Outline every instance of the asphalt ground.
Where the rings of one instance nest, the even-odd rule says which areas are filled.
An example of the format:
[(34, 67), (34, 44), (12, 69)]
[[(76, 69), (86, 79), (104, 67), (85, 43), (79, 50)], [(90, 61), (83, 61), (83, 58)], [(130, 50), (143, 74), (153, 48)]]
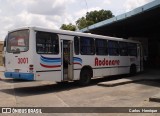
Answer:
[[(141, 73), (134, 76), (130, 77), (126, 75), (113, 76), (102, 78), (92, 80), (90, 86), (81, 87), (75, 82), (64, 83), (58, 84), (54, 82), (48, 81), (29, 81), (9, 79), (5, 79), (2, 72), (0, 72), (0, 78), (1, 76), (0, 85), (0, 107), (158, 107), (160, 106), (160, 102), (152, 101), (149, 99), (153, 96), (157, 96), (160, 92), (160, 70), (148, 70), (145, 72)], [(98, 113), (71, 113), (70, 114), (66, 113), (60, 114), (62, 113), (55, 113), (54, 115), (75, 115), (79, 116), (83, 115), (94, 115), (92, 116), (106, 115), (105, 113)], [(114, 86), (101, 86), (101, 83), (105, 84), (106, 83), (120, 83), (122, 84), (117, 84)], [(152, 115), (149, 113), (136, 113), (136, 115), (146, 115), (144, 116)], [(107, 113), (107, 115), (124, 115), (123, 113), (116, 114), (114, 113)], [(134, 80), (127, 83), (121, 83), (125, 80)], [(134, 113), (125, 113), (125, 115), (135, 115)], [(52, 115), (54, 114), (42, 114), (45, 115)], [(154, 115), (160, 115), (157, 113), (153, 114)], [(11, 114), (14, 115), (20, 115), (18, 114)], [(27, 115), (26, 113), (22, 115)]]

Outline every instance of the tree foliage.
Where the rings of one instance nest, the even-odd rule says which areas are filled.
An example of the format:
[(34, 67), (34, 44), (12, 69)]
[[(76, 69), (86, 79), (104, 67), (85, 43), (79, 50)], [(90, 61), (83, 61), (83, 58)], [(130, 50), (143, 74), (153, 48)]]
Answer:
[[(114, 17), (114, 16), (110, 10), (103, 10), (104, 9), (97, 11), (97, 10), (89, 12), (86, 13), (85, 17), (83, 17), (79, 18), (76, 22), (76, 24), (78, 28), (78, 29), (82, 29), (89, 26), (102, 21), (110, 18)], [(61, 26), (61, 29), (67, 30), (71, 30), (71, 28), (73, 32), (75, 28), (76, 31), (76, 26), (71, 24), (68, 25), (64, 24)], [(74, 29), (72, 28), (70, 27), (74, 27)]]
[(103, 10), (104, 9), (97, 11), (97, 10), (89, 12), (87, 12), (85, 17), (79, 18), (76, 22), (77, 25), (79, 29), (82, 29), (89, 26), (102, 21), (110, 18), (114, 17), (114, 16), (110, 10)]
[(62, 27), (61, 25), (60, 29), (65, 30), (75, 31), (76, 30), (76, 26), (70, 23), (71, 24), (66, 25), (68, 24), (62, 24)]

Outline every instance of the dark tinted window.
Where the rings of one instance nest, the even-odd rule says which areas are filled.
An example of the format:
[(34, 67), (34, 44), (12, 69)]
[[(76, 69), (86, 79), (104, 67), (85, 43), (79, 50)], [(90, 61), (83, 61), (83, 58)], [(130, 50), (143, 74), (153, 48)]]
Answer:
[(80, 42), (81, 54), (84, 55), (93, 55), (94, 53), (94, 39), (92, 38), (86, 37), (82, 37), (80, 38)]
[(42, 54), (57, 54), (59, 53), (59, 49), (58, 38), (57, 34), (44, 32), (37, 32), (36, 39), (36, 47), (37, 53)]
[(108, 43), (108, 49), (109, 55), (111, 55), (115, 56), (119, 55), (119, 46), (117, 41), (115, 41), (109, 40)]
[(127, 56), (128, 54), (128, 48), (126, 47), (128, 47), (126, 42), (119, 42), (120, 51), (120, 55), (123, 56)]
[(133, 43), (128, 43), (128, 54), (131, 56), (137, 56), (137, 44)]
[(78, 37), (74, 37), (74, 50), (76, 55), (80, 54), (79, 53), (79, 38)]
[(95, 41), (96, 49), (96, 54), (99, 55), (107, 55), (107, 49), (108, 51), (107, 46), (107, 40), (100, 39), (96, 39)]

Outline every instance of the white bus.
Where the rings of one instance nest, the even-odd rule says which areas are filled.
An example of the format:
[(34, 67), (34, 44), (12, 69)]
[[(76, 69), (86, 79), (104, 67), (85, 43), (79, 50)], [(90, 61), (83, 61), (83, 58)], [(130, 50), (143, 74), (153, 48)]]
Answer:
[(112, 75), (126, 74), (129, 73), (134, 74), (143, 70), (142, 55), (142, 48), (140, 43), (136, 41), (119, 38), (105, 36), (76, 32), (67, 31), (46, 29), (37, 27), (24, 27), (26, 28), (21, 28), (10, 31), (9, 32), (6, 39), (5, 65), (5, 72), (4, 74), (6, 78), (10, 78), (30, 80), (47, 80), (59, 82), (78, 80), (81, 85), (88, 85), (92, 77), (100, 77)]

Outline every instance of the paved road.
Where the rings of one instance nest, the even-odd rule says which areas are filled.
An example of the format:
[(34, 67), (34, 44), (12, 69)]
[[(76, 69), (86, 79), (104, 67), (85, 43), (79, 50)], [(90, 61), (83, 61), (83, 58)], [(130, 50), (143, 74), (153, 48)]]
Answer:
[[(160, 92), (160, 81), (158, 78), (160, 78), (160, 75), (159, 71), (151, 70), (153, 71), (148, 71), (145, 73), (139, 74), (131, 78), (131, 79), (136, 78), (148, 78), (153, 79), (157, 78), (159, 80), (155, 80), (141, 81), (110, 87), (98, 86), (97, 83), (105, 81), (111, 81), (113, 77), (117, 79), (124, 78), (124, 76), (108, 77), (110, 78), (98, 79), (92, 80), (91, 85), (86, 87), (80, 87), (76, 84), (78, 83), (73, 82), (66, 84), (57, 84), (53, 82), (43, 81), (31, 81), (33, 82), (18, 81), (10, 79), (4, 79), (1, 71), (0, 75), (2, 79), (0, 82), (0, 106), (7, 107), (15, 106), (22, 107), (30, 107), (34, 106), (37, 107), (68, 107), (159, 107), (160, 103), (154, 102), (149, 102), (149, 97), (150, 97)], [(86, 115), (93, 115), (98, 116), (99, 114), (95, 113), (96, 114), (84, 114)], [(85, 115), (83, 114), (76, 114), (77, 115)], [(143, 114), (144, 115), (151, 115), (149, 114)], [(106, 115), (104, 114), (100, 114), (101, 115)], [(124, 115), (122, 114), (117, 114), (120, 115)], [(75, 115), (75, 114), (71, 114), (71, 115)], [(108, 115), (112, 115), (114, 114), (110, 114)], [(142, 114), (138, 114), (138, 115), (142, 115)], [(68, 114), (63, 114), (66, 115)], [(154, 114), (157, 115), (159, 114)]]

